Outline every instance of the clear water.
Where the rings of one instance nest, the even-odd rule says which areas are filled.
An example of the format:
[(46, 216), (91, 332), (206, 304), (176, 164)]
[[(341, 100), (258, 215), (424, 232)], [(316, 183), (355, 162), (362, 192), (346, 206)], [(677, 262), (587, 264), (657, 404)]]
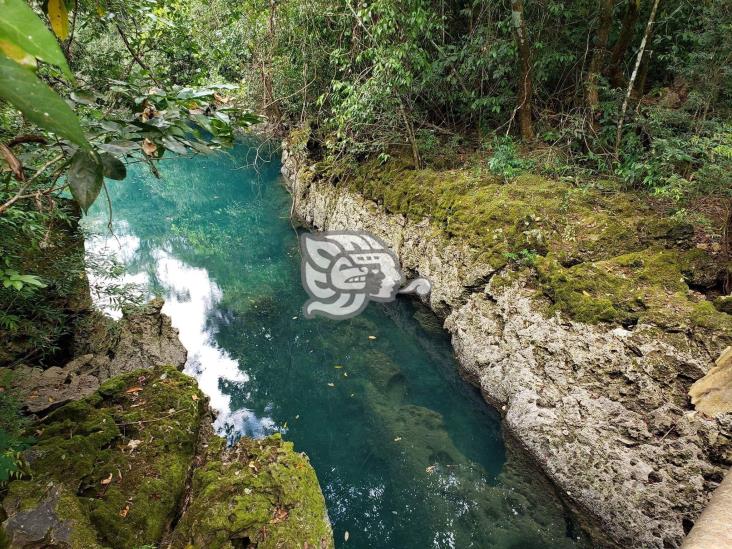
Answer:
[[(126, 282), (135, 282), (166, 299), (165, 312), (170, 315), (190, 353), (186, 371), (195, 376), (219, 413), (215, 427), (233, 439), (240, 435), (261, 436), (279, 431), (310, 457), (324, 492), (339, 547), (418, 549), (433, 547), (575, 547), (579, 542), (564, 512), (551, 495), (551, 489), (504, 444), (498, 416), (486, 406), (477, 392), (459, 377), (448, 338), (429, 311), (405, 297), (389, 305), (371, 304), (361, 316), (347, 321), (302, 319), (301, 308), (307, 297), (300, 284), (297, 236), (289, 221), (290, 200), (279, 176), (279, 161), (259, 167), (259, 172), (244, 166), (253, 151), (244, 142), (231, 152), (210, 157), (172, 158), (161, 163), (159, 181), (142, 166), (132, 166), (125, 182), (110, 182), (114, 235), (108, 233), (106, 204), (101, 199), (87, 218), (89, 258), (113, 254), (127, 266)], [(92, 272), (96, 286), (111, 283)]]

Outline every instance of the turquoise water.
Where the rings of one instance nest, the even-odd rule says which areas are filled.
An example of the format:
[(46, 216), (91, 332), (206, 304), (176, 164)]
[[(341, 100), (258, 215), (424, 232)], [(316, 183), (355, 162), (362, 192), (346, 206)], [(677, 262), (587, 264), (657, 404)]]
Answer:
[[(87, 217), (87, 252), (93, 264), (115, 257), (128, 268), (124, 280), (106, 280), (98, 271), (90, 273), (93, 286), (118, 296), (128, 282), (139, 285), (144, 293), (164, 296), (165, 307), (190, 354), (186, 371), (195, 376), (219, 413), (215, 427), (233, 440), (240, 435), (261, 436), (279, 431), (309, 456), (321, 482), (338, 547), (418, 549), (433, 547), (576, 547), (576, 533), (563, 510), (552, 497), (550, 488), (505, 445), (498, 416), (483, 402), (479, 394), (459, 377), (448, 338), (431, 312), (406, 297), (390, 304), (370, 304), (363, 314), (348, 321), (304, 320), (300, 309), (308, 297), (300, 283), (297, 235), (288, 218), (290, 202), (279, 175), (279, 161), (259, 166), (259, 171), (245, 165), (253, 150), (243, 143), (228, 154), (170, 159), (161, 162), (159, 181), (141, 166), (131, 166), (128, 180), (110, 183), (114, 237), (105, 228), (109, 218), (102, 200)], [(101, 294), (98, 303), (111, 307)]]

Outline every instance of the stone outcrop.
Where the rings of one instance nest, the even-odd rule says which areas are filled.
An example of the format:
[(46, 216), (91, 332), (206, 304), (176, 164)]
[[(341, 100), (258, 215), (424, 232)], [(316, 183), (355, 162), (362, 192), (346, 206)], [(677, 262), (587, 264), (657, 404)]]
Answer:
[[(690, 385), (709, 371), (714, 359), (729, 342), (729, 332), (715, 329), (720, 317), (707, 302), (673, 301), (690, 310), (710, 313), (692, 329), (675, 326), (665, 320), (654, 325), (647, 311), (665, 311), (677, 288), (643, 294), (656, 309), (641, 307), (641, 314), (633, 314), (634, 303), (622, 303), (624, 289), (610, 299), (598, 319), (630, 320), (625, 327), (615, 323), (586, 323), (573, 320), (536, 294), (536, 280), (484, 253), (457, 238), (451, 238), (427, 219), (392, 212), (345, 185), (334, 185), (308, 157), (304, 142), (285, 144), (282, 170), (293, 196), (293, 214), (307, 225), (321, 230), (364, 229), (380, 237), (395, 250), (406, 273), (430, 278), (433, 288), (427, 304), (444, 319), (463, 373), (502, 414), (506, 428), (562, 491), (567, 503), (588, 519), (588, 529), (603, 532), (606, 542), (626, 547), (679, 547), (732, 461), (732, 416), (728, 413), (712, 419), (691, 409), (686, 396)], [(586, 291), (571, 296), (571, 304), (593, 305), (582, 309), (587, 319), (604, 302)], [(498, 238), (503, 227), (480, 227), (485, 239)], [(558, 267), (558, 282), (568, 282), (569, 267)], [(652, 256), (666, 261), (666, 251)], [(560, 301), (567, 292), (554, 296)]]
[(124, 373), (110, 378), (89, 396), (59, 407), (31, 427), (38, 441), (23, 454), (28, 467), (22, 479), (10, 483), (1, 506), (4, 512), (3, 532), (9, 547), (28, 549), (38, 547), (84, 549), (99, 547), (121, 548), (164, 545), (175, 547), (248, 547), (247, 539), (261, 547), (332, 547), (333, 539), (317, 479), (305, 455), (294, 452), (291, 444), (274, 437), (260, 441), (244, 439), (228, 450), (224, 439), (213, 434), (205, 398), (194, 379), (167, 365)]
[[(177, 330), (171, 326), (170, 318), (160, 312), (164, 302), (160, 299), (156, 299), (143, 306), (125, 311), (123, 318), (114, 325), (114, 329), (104, 329), (108, 320), (91, 312), (96, 328), (89, 333), (99, 336), (94, 345), (87, 349), (93, 351), (78, 356), (62, 367), (51, 367), (46, 369), (21, 365), (15, 369), (12, 379), (12, 387), (24, 408), (32, 414), (43, 414), (66, 403), (89, 395), (98, 389), (101, 383), (114, 376), (139, 369), (168, 365), (182, 371), (188, 354), (179, 340)], [(76, 339), (83, 339), (78, 333)]]

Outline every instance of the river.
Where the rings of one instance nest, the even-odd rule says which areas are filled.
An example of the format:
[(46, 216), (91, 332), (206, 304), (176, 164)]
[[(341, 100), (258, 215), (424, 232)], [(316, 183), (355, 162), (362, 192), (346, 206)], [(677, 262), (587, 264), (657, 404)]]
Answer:
[[(281, 181), (278, 161), (251, 167), (254, 143), (242, 142), (226, 153), (188, 158), (171, 156), (160, 163), (161, 179), (157, 179), (142, 165), (131, 165), (127, 180), (108, 183), (113, 209), (113, 235), (107, 230), (108, 216), (106, 201), (100, 198), (85, 221), (89, 262), (107, 266), (112, 258), (127, 268), (123, 277), (111, 281), (90, 269), (93, 287), (106, 287), (113, 297), (129, 291), (123, 284), (136, 284), (147, 295), (160, 294), (190, 356), (185, 370), (196, 378), (218, 413), (215, 427), (232, 440), (241, 435), (259, 437), (278, 432), (308, 454), (321, 482), (338, 547), (416, 549), (431, 547), (484, 548), (578, 547), (577, 532), (549, 485), (504, 444), (499, 416), (485, 404), (476, 390), (459, 377), (448, 337), (430, 311), (406, 297), (389, 304), (370, 304), (361, 316), (343, 321), (303, 318), (301, 309), (308, 296), (300, 284), (298, 237), (289, 220), (290, 198)], [(98, 297), (99, 305), (118, 315), (108, 297)]]

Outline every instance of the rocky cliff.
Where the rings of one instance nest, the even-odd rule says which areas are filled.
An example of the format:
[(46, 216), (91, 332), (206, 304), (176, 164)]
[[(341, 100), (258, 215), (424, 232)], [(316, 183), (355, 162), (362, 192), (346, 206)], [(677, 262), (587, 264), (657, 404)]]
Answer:
[(561, 490), (568, 504), (588, 519), (585, 525), (596, 533), (597, 540), (626, 547), (678, 547), (732, 462), (732, 415), (709, 418), (693, 410), (688, 401), (687, 389), (711, 367), (715, 358), (731, 341), (732, 321), (697, 290), (713, 282), (704, 250), (679, 245), (687, 229), (654, 217), (622, 194), (615, 199), (622, 206), (610, 205), (604, 195), (579, 196), (564, 184), (530, 180), (511, 183), (474, 181), (459, 172), (390, 171), (388, 166), (372, 165), (370, 171), (356, 169), (348, 173), (325, 162), (316, 162), (308, 135), (299, 132), (284, 143), (282, 170), (293, 196), (293, 215), (318, 230), (364, 229), (382, 238), (395, 250), (406, 273), (430, 278), (433, 288), (427, 304), (444, 319), (463, 373), (503, 415), (504, 425)]

